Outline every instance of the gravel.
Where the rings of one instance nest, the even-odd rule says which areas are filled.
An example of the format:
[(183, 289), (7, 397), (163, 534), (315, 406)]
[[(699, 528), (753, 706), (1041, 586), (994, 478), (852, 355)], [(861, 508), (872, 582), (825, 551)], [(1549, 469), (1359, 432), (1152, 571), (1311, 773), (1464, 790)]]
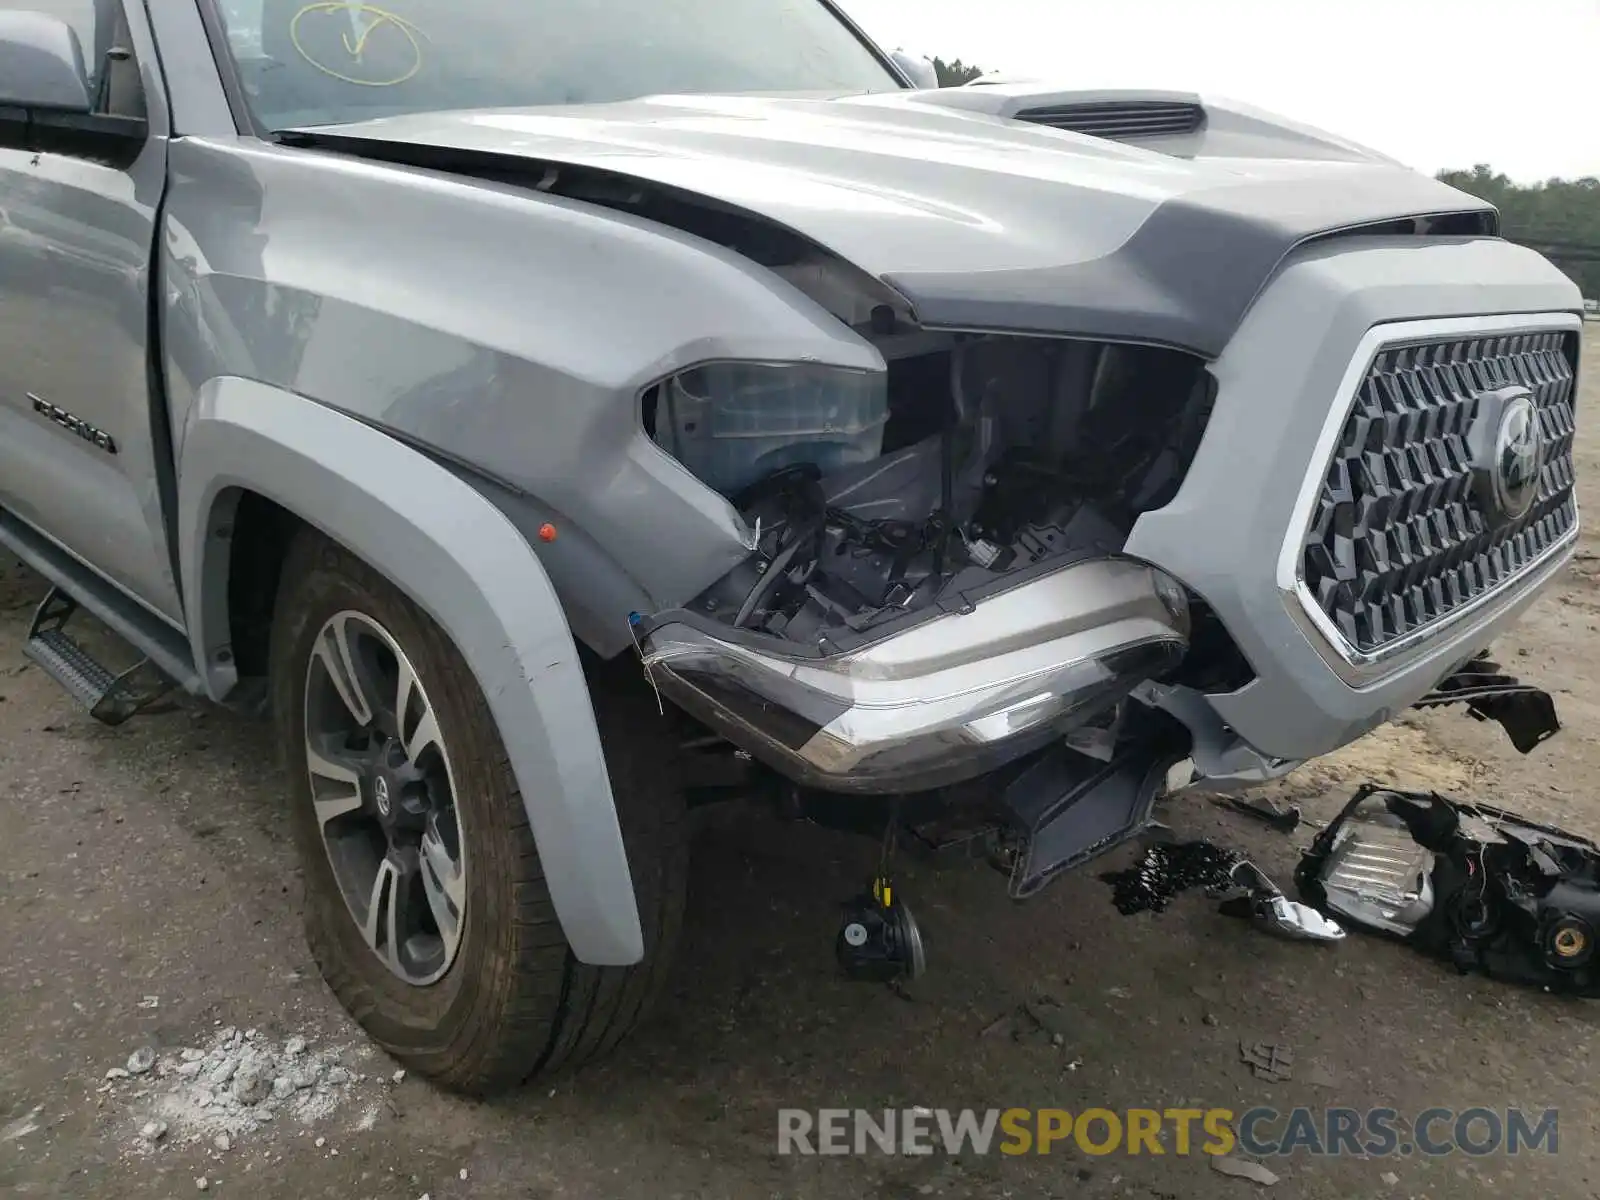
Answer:
[[(258, 1065), (252, 1064), (234, 1075), (232, 1091), (233, 1096), (241, 1105), (254, 1106), (269, 1098), (272, 1086), (271, 1076)], [(335, 1081), (330, 1070), (325, 1081), (331, 1086), (351, 1082), (351, 1074), (339, 1067), (342, 1078)]]
[[(340, 1061), (347, 1056), (344, 1047), (315, 1047), (306, 1036), (296, 1035), (279, 1044), (254, 1029), (243, 1031), (230, 1027), (218, 1030), (207, 1044), (160, 1055), (143, 1046), (129, 1058), (126, 1070), (113, 1069), (105, 1090), (135, 1087), (128, 1100), (140, 1134), (134, 1145), (147, 1151), (169, 1144), (208, 1143), (218, 1151), (226, 1151), (268, 1123), (287, 1118), (308, 1126), (331, 1116), (350, 1101), (365, 1077)], [(357, 1054), (371, 1053), (364, 1046)]]

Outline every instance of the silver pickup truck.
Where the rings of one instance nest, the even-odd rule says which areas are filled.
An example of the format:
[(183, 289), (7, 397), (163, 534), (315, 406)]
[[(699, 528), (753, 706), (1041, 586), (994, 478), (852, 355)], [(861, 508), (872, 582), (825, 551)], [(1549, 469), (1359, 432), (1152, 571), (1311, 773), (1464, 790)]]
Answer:
[[(51, 582), (26, 651), (101, 720), (120, 723), (170, 688), (273, 715), (286, 766), (284, 805), (304, 859), (308, 940), (332, 989), (380, 1045), (446, 1085), (483, 1092), (608, 1050), (640, 1017), (667, 967), (683, 908), (686, 805), (719, 791), (915, 820), (984, 821), (1017, 896), (1140, 831), (1168, 783), (1248, 784), (1345, 745), (1432, 693), (1483, 650), (1568, 561), (1578, 531), (1571, 456), (1581, 297), (1546, 259), (1501, 239), (1493, 208), (1345, 140), (1221, 100), (1176, 93), (1074, 92), (1017, 82), (936, 90), (916, 61), (878, 49), (827, 0), (0, 0), (0, 541)], [(882, 885), (880, 921), (845, 926), (842, 943), (904, 965), (915, 927)], [(80, 608), (132, 646), (126, 671), (72, 632)]]

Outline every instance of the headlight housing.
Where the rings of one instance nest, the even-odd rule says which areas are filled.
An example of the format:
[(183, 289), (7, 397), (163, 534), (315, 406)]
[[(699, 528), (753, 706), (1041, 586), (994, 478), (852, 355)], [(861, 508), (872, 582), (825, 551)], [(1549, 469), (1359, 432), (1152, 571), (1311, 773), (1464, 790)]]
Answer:
[(718, 362), (693, 367), (669, 378), (657, 387), (653, 437), (658, 445), (714, 490), (729, 496), (772, 472), (802, 462), (816, 464), (823, 474), (877, 458), (888, 416), (887, 373), (805, 363)]

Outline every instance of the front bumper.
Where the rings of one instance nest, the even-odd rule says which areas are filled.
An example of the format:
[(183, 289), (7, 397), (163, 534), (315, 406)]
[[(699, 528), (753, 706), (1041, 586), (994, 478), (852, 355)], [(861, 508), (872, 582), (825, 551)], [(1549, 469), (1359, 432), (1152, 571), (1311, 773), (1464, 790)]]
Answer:
[(770, 640), (735, 639), (726, 628), (682, 614), (661, 614), (641, 637), (645, 669), (660, 690), (696, 718), (798, 783), (834, 791), (870, 793), (929, 789), (977, 776), (1048, 743), (1179, 661), (1187, 645), (1187, 613), (1181, 587), (1147, 564), (1112, 558), (1074, 563), (975, 603), (967, 611), (947, 612), (846, 655), (812, 656), (773, 647)]
[(1502, 584), (1378, 654), (1358, 653), (1322, 620), (1306, 594), (1298, 569), (1306, 529), (1354, 393), (1377, 346), (1424, 336), (1492, 337), (1521, 329), (1577, 329), (1579, 297), (1572, 283), (1534, 252), (1496, 240), (1361, 238), (1308, 247), (1281, 270), (1213, 369), (1219, 386), (1211, 422), (1179, 496), (1166, 508), (1140, 517), (1126, 551), (1169, 571), (1202, 597), (1228, 629), (1256, 675), (1237, 691), (1201, 697), (1163, 688), (1148, 697), (1202, 733), (1215, 766), (1236, 749), (1232, 766), (1253, 755), (1267, 769), (1325, 754), (1392, 719), (1483, 648), (1518, 617), (1572, 556), (1575, 527)]

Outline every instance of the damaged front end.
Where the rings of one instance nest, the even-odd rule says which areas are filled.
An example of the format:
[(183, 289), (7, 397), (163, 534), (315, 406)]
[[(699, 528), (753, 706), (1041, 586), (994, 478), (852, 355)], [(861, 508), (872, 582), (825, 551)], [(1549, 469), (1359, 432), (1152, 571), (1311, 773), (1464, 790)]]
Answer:
[(907, 793), (939, 788), (986, 773), (1059, 741), (1069, 731), (1117, 707), (1140, 682), (1172, 676), (1188, 658), (1195, 625), (1192, 599), (1176, 579), (1120, 553), (1136, 516), (1174, 496), (1205, 423), (1210, 381), (1198, 359), (1175, 351), (1080, 342), (896, 332), (893, 314), (881, 308), (867, 324), (888, 366), (880, 375), (803, 365), (711, 364), (663, 381), (644, 397), (644, 424), (658, 445), (732, 502), (748, 530), (749, 556), (687, 606), (638, 620), (636, 630), (646, 669), (661, 692), (719, 735), (799, 784), (837, 793)]

